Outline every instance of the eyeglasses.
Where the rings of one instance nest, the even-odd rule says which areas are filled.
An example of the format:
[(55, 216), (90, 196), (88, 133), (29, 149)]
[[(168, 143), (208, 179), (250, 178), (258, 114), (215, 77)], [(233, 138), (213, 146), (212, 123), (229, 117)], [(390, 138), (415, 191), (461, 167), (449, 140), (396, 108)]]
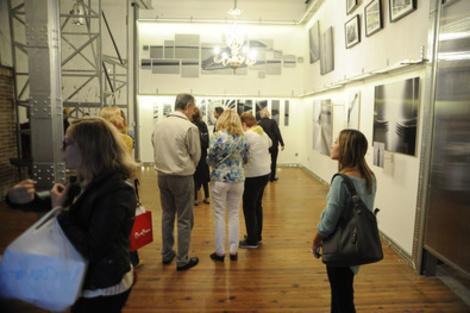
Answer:
[(62, 143), (62, 150), (65, 151), (68, 145), (69, 146), (71, 145), (75, 143), (74, 142), (73, 140), (68, 140), (64, 139)]

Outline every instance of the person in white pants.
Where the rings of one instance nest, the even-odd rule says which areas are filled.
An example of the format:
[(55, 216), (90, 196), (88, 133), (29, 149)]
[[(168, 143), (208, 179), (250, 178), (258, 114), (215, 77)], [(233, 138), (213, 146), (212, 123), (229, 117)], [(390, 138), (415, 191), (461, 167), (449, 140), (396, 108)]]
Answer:
[(211, 181), (214, 213), (215, 243), (215, 252), (210, 255), (213, 260), (223, 262), (225, 257), (225, 213), (227, 208), (229, 219), (229, 237), (228, 241), (231, 260), (237, 260), (238, 256), (239, 232), (239, 212), (240, 202), (243, 194), (245, 177), (244, 172), (244, 166), (248, 161), (250, 153), (250, 146), (248, 141), (244, 134), (240, 119), (236, 112), (232, 110), (225, 110), (219, 118), (217, 125), (218, 132), (214, 134), (211, 140), (207, 160), (208, 164), (212, 166)]

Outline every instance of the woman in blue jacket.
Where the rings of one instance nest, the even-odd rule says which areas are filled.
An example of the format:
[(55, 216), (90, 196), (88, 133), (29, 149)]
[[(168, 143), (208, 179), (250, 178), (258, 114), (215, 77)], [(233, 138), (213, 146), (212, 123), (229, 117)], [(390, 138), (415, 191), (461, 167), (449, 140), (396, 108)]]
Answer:
[[(358, 130), (347, 129), (340, 132), (339, 136), (332, 145), (330, 153), (331, 158), (338, 161), (338, 169), (340, 173), (348, 175), (355, 187), (359, 196), (364, 202), (370, 210), (372, 210), (375, 198), (376, 190), (376, 182), (374, 174), (368, 166), (365, 160), (365, 155), (368, 148), (368, 142), (365, 136)], [(333, 180), (327, 198), (327, 204), (321, 215), (321, 218), (317, 228), (317, 232), (313, 240), (313, 249), (316, 257), (319, 257), (319, 251), (323, 238), (326, 238), (334, 232), (340, 218), (346, 218), (351, 204), (351, 195), (344, 184), (342, 176), (336, 176)], [(327, 273), (331, 288), (331, 313), (355, 313), (353, 283), (354, 275), (358, 273), (359, 266), (345, 267), (335, 267), (327, 265)]]

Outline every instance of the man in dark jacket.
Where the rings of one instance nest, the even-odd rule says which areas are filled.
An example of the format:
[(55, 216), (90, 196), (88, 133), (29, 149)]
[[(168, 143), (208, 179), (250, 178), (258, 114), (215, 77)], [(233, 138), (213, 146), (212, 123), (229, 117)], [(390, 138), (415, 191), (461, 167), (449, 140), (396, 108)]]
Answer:
[(279, 142), (281, 145), (281, 152), (285, 148), (281, 133), (277, 124), (275, 120), (270, 119), (270, 112), (265, 108), (261, 110), (260, 115), (261, 119), (258, 123), (268, 135), (272, 141), (272, 145), (269, 150), (271, 157), (271, 170), (270, 181), (273, 182), (279, 180), (276, 176), (276, 167), (278, 152), (279, 152), (278, 148)]

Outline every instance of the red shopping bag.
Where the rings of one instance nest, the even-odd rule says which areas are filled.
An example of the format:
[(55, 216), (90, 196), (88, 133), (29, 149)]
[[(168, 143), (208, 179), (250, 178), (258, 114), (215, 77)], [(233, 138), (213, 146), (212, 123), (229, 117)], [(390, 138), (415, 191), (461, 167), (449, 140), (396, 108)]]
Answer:
[(133, 227), (130, 238), (130, 251), (135, 251), (148, 244), (153, 241), (153, 235), (152, 222), (151, 211), (146, 211), (145, 208), (139, 206), (136, 211), (136, 215)]

